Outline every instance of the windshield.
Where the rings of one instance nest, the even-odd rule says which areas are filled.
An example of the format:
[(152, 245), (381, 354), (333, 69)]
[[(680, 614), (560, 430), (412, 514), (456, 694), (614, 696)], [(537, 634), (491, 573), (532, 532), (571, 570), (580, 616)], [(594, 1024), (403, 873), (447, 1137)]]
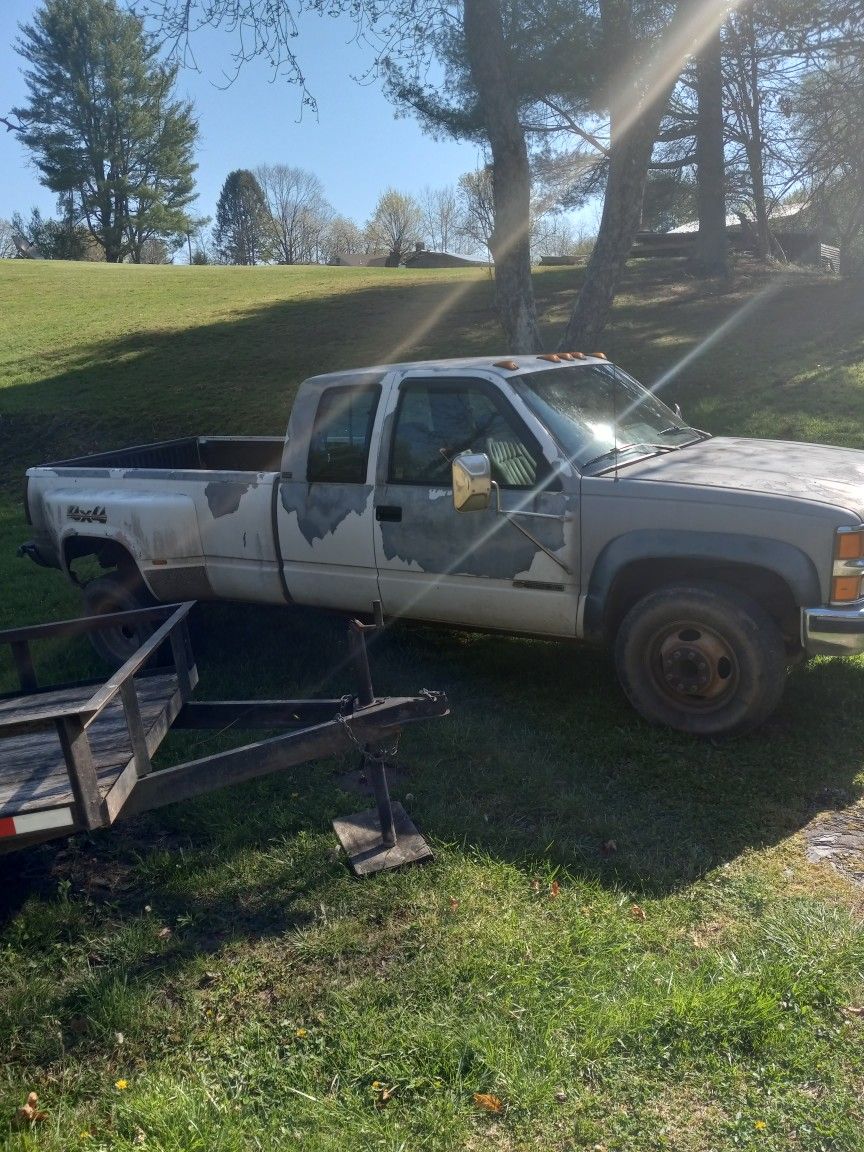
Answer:
[(616, 366), (604, 363), (568, 366), (512, 378), (510, 382), (519, 395), (556, 438), (570, 460), (582, 467), (609, 458), (637, 455), (662, 449), (676, 448), (701, 438), (701, 434), (685, 424), (676, 414), (628, 374)]

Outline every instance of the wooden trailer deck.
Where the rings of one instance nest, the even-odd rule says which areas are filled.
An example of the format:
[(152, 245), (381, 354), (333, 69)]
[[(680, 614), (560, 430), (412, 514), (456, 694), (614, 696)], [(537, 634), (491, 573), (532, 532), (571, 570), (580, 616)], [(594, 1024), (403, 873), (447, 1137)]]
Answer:
[[(60, 737), (56, 729), (40, 728), (3, 740), (0, 767), (0, 819), (49, 808), (75, 803)], [(115, 697), (90, 724), (88, 731), (93, 766), (96, 773), (101, 797), (105, 798), (132, 757), (133, 751), (122, 701)], [(182, 707), (176, 674), (172, 673), (136, 677), (135, 682), (144, 735), (149, 755), (153, 755)], [(69, 712), (76, 716), (84, 710), (93, 693), (93, 686), (74, 686), (0, 701), (0, 726), (36, 720), (40, 716)]]

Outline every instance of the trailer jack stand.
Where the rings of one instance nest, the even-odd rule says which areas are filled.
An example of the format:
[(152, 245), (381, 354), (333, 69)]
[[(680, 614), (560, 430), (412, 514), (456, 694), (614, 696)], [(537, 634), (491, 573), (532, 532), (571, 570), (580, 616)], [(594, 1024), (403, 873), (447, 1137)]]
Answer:
[[(333, 821), (333, 828), (348, 858), (349, 864), (356, 877), (432, 859), (433, 852), (400, 803), (391, 802), (386, 775), (384, 750), (365, 745), (360, 768), (373, 787), (377, 808), (359, 812)], [(354, 667), (358, 702), (362, 707), (373, 703), (374, 698), (364, 636), (384, 627), (380, 603), (374, 604), (375, 624), (367, 626), (355, 620), (349, 624), (349, 639)]]
[(376, 807), (333, 820), (333, 828), (347, 856), (349, 865), (356, 876), (364, 876), (410, 863), (419, 863), (433, 858), (433, 852), (401, 804), (390, 800), (383, 757), (380, 751), (367, 749), (363, 754), (362, 768), (375, 793)]

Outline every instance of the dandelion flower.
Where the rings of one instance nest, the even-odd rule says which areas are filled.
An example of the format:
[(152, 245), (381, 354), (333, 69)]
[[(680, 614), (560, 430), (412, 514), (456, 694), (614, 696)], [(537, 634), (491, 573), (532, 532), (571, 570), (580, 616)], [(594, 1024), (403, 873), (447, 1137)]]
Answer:
[(766, 1129), (767, 1125), (765, 1121), (760, 1119), (754, 1122), (754, 1128), (759, 1131)]
[(115, 1088), (121, 1091), (125, 1091), (128, 1087), (128, 1081), (122, 1078), (115, 1081)]
[(295, 1032), (296, 1038), (300, 1039), (304, 1039), (307, 1035), (307, 1030), (304, 1028), (298, 1028)]

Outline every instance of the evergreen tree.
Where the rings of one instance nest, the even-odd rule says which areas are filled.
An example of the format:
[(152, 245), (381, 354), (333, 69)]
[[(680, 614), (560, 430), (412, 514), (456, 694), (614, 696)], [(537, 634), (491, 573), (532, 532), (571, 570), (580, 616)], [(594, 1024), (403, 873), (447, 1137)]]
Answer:
[(264, 195), (256, 176), (248, 169), (238, 169), (229, 173), (222, 187), (217, 205), (214, 241), (220, 262), (239, 265), (252, 265), (272, 257), (273, 243), (272, 224)]
[(142, 247), (149, 239), (170, 237), (187, 231), (186, 208), (195, 197), (193, 153), (198, 131), (190, 103), (170, 99), (178, 68), (158, 61), (156, 41), (145, 33), (141, 19), (119, 8), (114, 0), (45, 0), (30, 24), (24, 25), (16, 49), (30, 66), (25, 72), (29, 102), (13, 111), (20, 121), (20, 138), (32, 152), (44, 185), (71, 200), (77, 217), (103, 249), (107, 262), (140, 261)]

